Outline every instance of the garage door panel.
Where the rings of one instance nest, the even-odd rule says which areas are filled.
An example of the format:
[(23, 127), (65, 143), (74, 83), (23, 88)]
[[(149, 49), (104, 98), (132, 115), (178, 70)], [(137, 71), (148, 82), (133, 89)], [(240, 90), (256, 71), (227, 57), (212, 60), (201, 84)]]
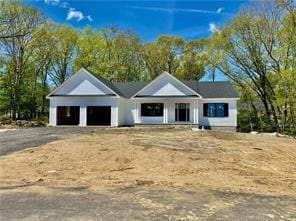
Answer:
[(88, 106), (87, 109), (87, 125), (97, 125), (110, 126), (111, 124), (111, 106)]

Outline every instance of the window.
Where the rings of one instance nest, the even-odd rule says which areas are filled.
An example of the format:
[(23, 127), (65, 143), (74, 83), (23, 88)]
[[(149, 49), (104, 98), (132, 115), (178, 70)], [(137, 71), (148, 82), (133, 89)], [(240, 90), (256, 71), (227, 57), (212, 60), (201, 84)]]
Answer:
[(205, 117), (228, 117), (228, 103), (204, 103), (203, 106), (203, 112)]
[(142, 103), (141, 106), (141, 116), (163, 116), (163, 105), (164, 107), (163, 103)]

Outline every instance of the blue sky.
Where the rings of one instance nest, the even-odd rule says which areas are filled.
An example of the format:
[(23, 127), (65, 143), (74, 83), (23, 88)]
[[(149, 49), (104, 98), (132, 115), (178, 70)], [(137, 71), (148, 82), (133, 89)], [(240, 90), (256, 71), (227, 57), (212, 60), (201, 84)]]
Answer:
[(123, 0), (119, 1), (113, 0), (109, 1), (95, 0), (23, 0), (26, 2), (38, 8), (48, 17), (57, 22), (62, 23), (69, 24), (77, 28), (82, 28), (89, 25), (95, 28), (103, 27), (111, 25), (116, 25), (122, 28), (130, 28), (137, 32), (145, 42), (155, 40), (160, 34), (167, 34), (177, 36), (181, 36), (186, 39), (195, 39), (208, 36), (214, 31), (220, 28), (235, 15), (243, 4), (247, 4), (247, 0), (243, 1), (235, 0), (220, 0), (216, 1), (212, 0), (204, 1), (197, 0), (185, 1), (178, 0), (148, 1), (127, 1)]
[[(159, 35), (166, 34), (176, 36), (180, 36), (187, 40), (202, 38), (210, 36), (213, 32), (218, 30), (235, 16), (241, 7), (248, 4), (250, 0), (210, 0), (206, 1), (196, 0), (166, 0), (158, 1), (154, 0), (150, 1), (140, 0), (136, 1), (116, 0), (102, 1), (104, 0), (22, 0), (25, 2), (40, 9), (46, 16), (56, 22), (70, 25), (76, 28), (83, 28), (88, 25), (96, 29), (107, 26), (114, 25), (125, 29), (130, 28), (139, 34), (144, 42), (152, 41), (156, 40)], [(217, 73), (216, 80), (226, 80), (227, 78), (220, 73)], [(207, 75), (201, 80), (210, 80)]]

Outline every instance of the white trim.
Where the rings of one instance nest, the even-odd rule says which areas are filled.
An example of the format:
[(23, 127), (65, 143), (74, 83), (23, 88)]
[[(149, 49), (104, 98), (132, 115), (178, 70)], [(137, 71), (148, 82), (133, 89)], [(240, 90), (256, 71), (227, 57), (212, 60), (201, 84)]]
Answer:
[(83, 71), (93, 78), (94, 80), (98, 82), (102, 85), (108, 89), (113, 93), (115, 94), (117, 98), (122, 97), (119, 95), (106, 85), (97, 78), (92, 74), (84, 68), (80, 68), (77, 72), (68, 79), (63, 82), (63, 83), (50, 93), (48, 94), (46, 98), (48, 99), (52, 98), (50, 96), (55, 93), (68, 83), (75, 77), (77, 76), (78, 72)]
[[(198, 98), (202, 98), (202, 96), (195, 91), (190, 88), (182, 82), (169, 73), (165, 71), (166, 72), (164, 72), (153, 80), (140, 90), (134, 94), (131, 98), (131, 99), (135, 98), (135, 96), (144, 90), (160, 78), (161, 76), (166, 75), (170, 77), (178, 82), (183, 86), (187, 88), (188, 90), (192, 92), (198, 96), (200, 97)], [(152, 97), (154, 97), (153, 95)], [(157, 97), (156, 95), (155, 97)]]
[(47, 99), (49, 99), (51, 95), (55, 93), (61, 88), (65, 85), (71, 80), (75, 77), (76, 77), (76, 75), (78, 71), (68, 79), (66, 80), (59, 86), (46, 96)]
[(152, 96), (150, 97), (135, 97), (130, 99), (135, 100), (156, 100), (161, 99), (159, 100), (168, 99), (177, 99), (175, 100), (182, 99), (186, 99), (199, 100), (203, 100), (202, 98), (198, 97), (188, 97), (184, 96), (180, 97), (176, 96), (169, 97), (171, 96), (164, 96), (162, 97), (158, 96), (160, 97), (156, 96)]
[(241, 98), (204, 98), (201, 100), (238, 100)]

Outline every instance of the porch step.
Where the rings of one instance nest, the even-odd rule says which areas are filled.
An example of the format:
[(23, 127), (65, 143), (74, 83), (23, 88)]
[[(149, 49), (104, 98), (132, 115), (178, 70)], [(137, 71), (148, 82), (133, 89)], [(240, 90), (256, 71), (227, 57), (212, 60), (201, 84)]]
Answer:
[(149, 127), (166, 128), (198, 128), (198, 124), (134, 124), (134, 127)]

